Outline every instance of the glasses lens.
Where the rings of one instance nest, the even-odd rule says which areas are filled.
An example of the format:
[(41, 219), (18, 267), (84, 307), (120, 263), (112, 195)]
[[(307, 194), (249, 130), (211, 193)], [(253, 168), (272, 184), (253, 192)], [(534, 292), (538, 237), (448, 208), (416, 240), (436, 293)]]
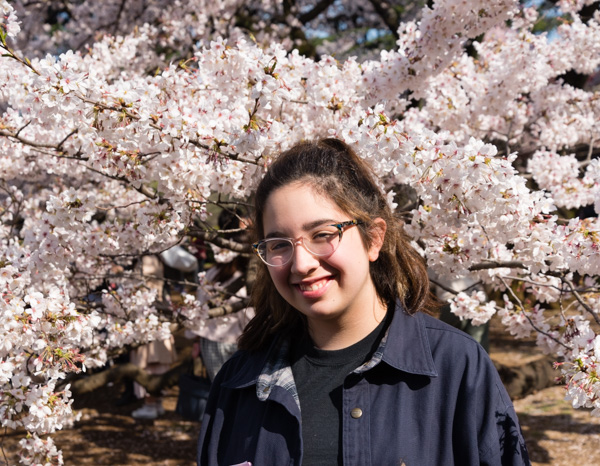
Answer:
[(274, 239), (267, 239), (258, 245), (258, 252), (266, 263), (273, 266), (281, 266), (289, 261), (293, 252), (293, 244), (290, 240), (286, 239), (272, 238)]
[[(328, 256), (334, 253), (340, 244), (342, 233), (342, 227), (347, 226), (353, 222), (347, 222), (337, 225), (326, 225), (315, 230), (309, 235), (302, 238), (302, 242), (305, 249), (312, 254), (316, 256)], [(257, 243), (255, 247), (258, 253), (264, 262), (271, 266), (281, 266), (286, 264), (291, 260), (294, 250), (294, 240), (290, 238), (268, 238)]]
[(322, 256), (331, 255), (337, 248), (340, 241), (340, 230), (334, 226), (327, 226), (320, 229), (313, 233), (309, 238), (305, 238), (304, 243), (311, 253)]

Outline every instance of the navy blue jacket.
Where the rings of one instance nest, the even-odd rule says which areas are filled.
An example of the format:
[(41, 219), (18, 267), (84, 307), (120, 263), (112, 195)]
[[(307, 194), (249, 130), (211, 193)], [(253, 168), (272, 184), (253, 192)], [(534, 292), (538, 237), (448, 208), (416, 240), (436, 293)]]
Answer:
[[(378, 349), (371, 359), (346, 377), (343, 389), (342, 437), (343, 461), (345, 466), (392, 465), (412, 466), (530, 465), (516, 413), (494, 366), (485, 351), (469, 335), (421, 312), (411, 317), (397, 305), (392, 322)], [(301, 413), (291, 369), (287, 361), (288, 342), (275, 340), (268, 350), (251, 354), (240, 351), (227, 362), (214, 381), (203, 420), (198, 449), (198, 464), (203, 466), (232, 465), (248, 462), (255, 466), (302, 465)]]

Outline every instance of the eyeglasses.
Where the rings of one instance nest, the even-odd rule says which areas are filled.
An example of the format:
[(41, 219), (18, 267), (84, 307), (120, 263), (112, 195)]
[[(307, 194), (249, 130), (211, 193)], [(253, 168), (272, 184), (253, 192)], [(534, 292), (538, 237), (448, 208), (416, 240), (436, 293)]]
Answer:
[(267, 266), (278, 267), (286, 265), (291, 259), (294, 253), (295, 245), (302, 243), (303, 247), (314, 256), (328, 256), (334, 253), (338, 248), (342, 238), (343, 232), (346, 227), (362, 224), (361, 221), (353, 220), (318, 227), (307, 237), (302, 236), (297, 240), (290, 238), (269, 238), (258, 241), (252, 245), (253, 250)]

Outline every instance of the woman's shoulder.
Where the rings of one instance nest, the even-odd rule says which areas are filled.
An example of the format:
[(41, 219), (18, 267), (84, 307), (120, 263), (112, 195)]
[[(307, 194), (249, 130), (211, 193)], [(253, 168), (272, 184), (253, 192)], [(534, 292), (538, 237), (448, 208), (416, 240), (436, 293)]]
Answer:
[(435, 368), (434, 371), (441, 376), (450, 372), (454, 375), (463, 372), (473, 374), (479, 370), (490, 375), (496, 372), (495, 367), (486, 350), (472, 337), (465, 332), (446, 323), (429, 314), (418, 313), (411, 317), (417, 320), (411, 327), (421, 336), (411, 336), (413, 343), (410, 350), (415, 355), (416, 347), (419, 346), (425, 358), (430, 360)]
[(215, 381), (224, 387), (236, 388), (255, 383), (266, 363), (268, 358), (269, 352), (267, 348), (256, 351), (238, 350), (226, 361), (219, 372)]
[(436, 377), (446, 375), (455, 375), (474, 367), (482, 365), (486, 366), (491, 364), (485, 350), (469, 335), (425, 313), (408, 314), (402, 307), (398, 305), (391, 324), (383, 353), (383, 360), (393, 367), (410, 373)]
[(465, 332), (442, 321), (431, 315), (423, 313), (418, 313), (426, 330), (426, 333), (430, 343), (435, 343), (439, 345), (469, 352), (479, 353), (481, 351), (485, 351), (474, 338)]
[(493, 361), (488, 353), (476, 340), (465, 332), (446, 323), (432, 316), (424, 314), (420, 317), (423, 321), (431, 353), (436, 369), (441, 376), (449, 376), (470, 379), (492, 386), (500, 386), (501, 382)]

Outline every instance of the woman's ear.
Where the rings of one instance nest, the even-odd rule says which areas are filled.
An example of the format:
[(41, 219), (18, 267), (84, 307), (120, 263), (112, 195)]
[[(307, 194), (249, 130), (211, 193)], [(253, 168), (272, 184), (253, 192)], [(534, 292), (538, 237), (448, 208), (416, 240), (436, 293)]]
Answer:
[(368, 257), (370, 262), (374, 262), (378, 257), (383, 244), (386, 232), (387, 225), (384, 219), (380, 218), (376, 218), (370, 228), (369, 232), (371, 239), (371, 244), (368, 250)]

